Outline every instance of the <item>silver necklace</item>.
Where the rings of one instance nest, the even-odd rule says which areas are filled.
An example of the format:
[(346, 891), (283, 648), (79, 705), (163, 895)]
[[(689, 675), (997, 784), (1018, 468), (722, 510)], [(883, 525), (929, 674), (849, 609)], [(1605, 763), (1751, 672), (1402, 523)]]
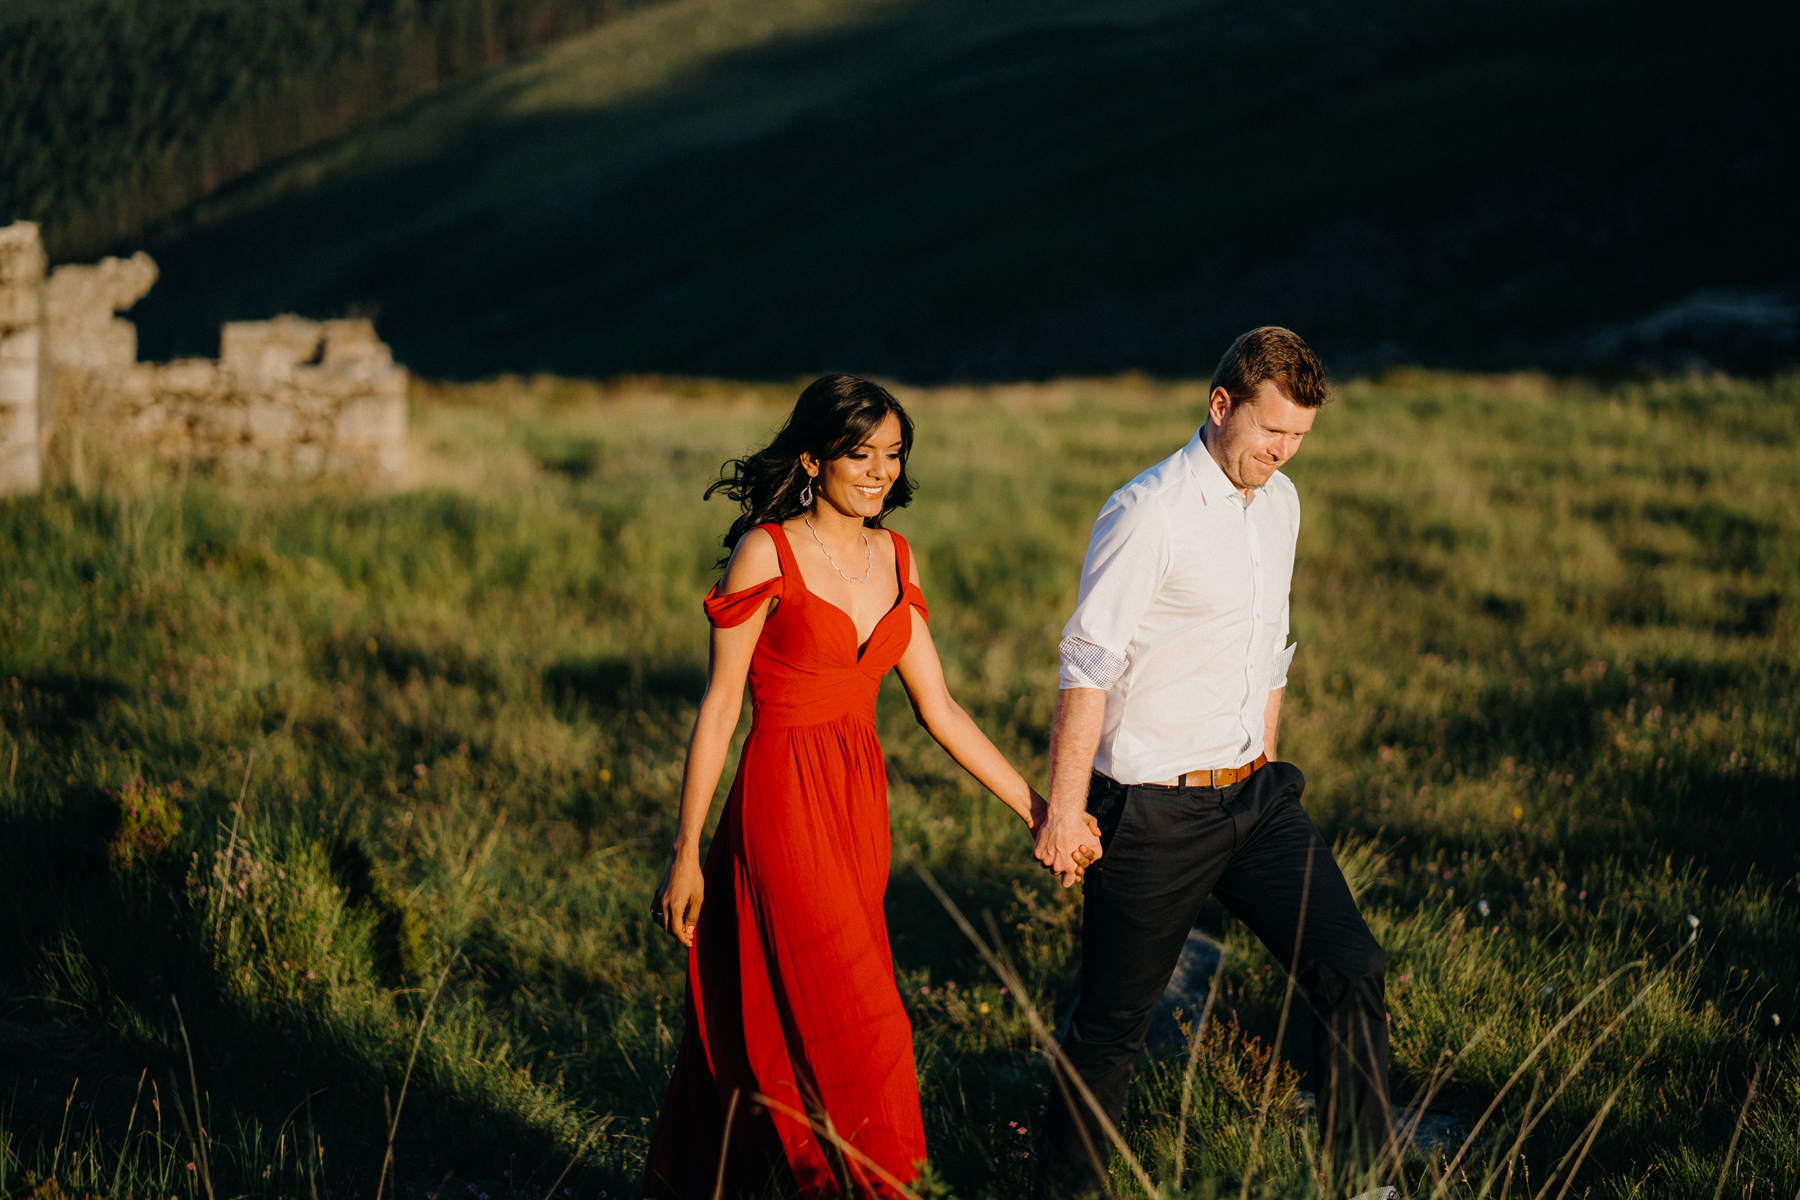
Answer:
[(860, 579), (850, 577), (838, 566), (808, 517), (802, 517), (831, 566), (847, 581), (854, 584), (866, 583), (872, 574), (872, 545), (865, 532), (861, 534), (867, 554), (867, 560), (865, 566), (865, 575)]

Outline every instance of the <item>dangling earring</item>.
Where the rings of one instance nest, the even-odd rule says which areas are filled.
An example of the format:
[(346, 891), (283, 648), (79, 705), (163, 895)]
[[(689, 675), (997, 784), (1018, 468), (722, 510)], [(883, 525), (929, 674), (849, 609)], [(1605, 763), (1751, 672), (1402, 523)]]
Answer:
[(800, 497), (800, 502), (803, 508), (810, 508), (813, 503), (813, 492), (811, 486), (811, 477), (809, 476), (808, 481), (803, 490)]

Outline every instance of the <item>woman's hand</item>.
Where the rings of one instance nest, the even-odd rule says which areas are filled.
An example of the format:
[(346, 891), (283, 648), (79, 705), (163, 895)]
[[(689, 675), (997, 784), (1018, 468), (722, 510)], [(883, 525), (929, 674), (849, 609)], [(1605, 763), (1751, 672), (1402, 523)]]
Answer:
[(677, 851), (658, 886), (652, 906), (653, 916), (663, 929), (687, 947), (693, 947), (695, 930), (704, 897), (704, 876), (695, 851)]
[(1096, 817), (1083, 809), (1080, 814), (1082, 822), (1092, 842), (1080, 841), (1069, 856), (1073, 861), (1073, 868), (1058, 869), (1059, 861), (1054, 854), (1046, 850), (1046, 843), (1054, 844), (1056, 840), (1054, 831), (1046, 838), (1045, 826), (1049, 823), (1050, 813), (1048, 802), (1033, 788), (1031, 794), (1032, 815), (1030, 825), (1034, 840), (1034, 856), (1047, 869), (1058, 875), (1064, 887), (1071, 887), (1100, 856), (1101, 831)]

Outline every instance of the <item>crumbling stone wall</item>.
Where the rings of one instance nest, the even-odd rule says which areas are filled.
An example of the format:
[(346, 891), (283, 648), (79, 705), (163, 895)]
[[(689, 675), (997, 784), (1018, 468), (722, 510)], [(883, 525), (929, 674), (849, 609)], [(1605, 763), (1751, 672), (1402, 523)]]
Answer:
[(37, 489), (41, 479), (38, 414), (42, 375), (43, 339), (43, 281), (47, 262), (35, 224), (20, 222), (0, 230), (0, 495)]
[[(41, 338), (32, 343), (37, 360), (33, 470), (43, 456), (75, 466), (92, 457), (150, 459), (230, 470), (306, 476), (330, 472), (398, 483), (406, 466), (406, 376), (367, 320), (312, 321), (290, 316), (223, 326), (220, 359), (191, 358), (165, 363), (138, 363), (135, 326), (118, 316), (151, 290), (158, 270), (148, 255), (58, 267), (45, 281), (42, 250), (17, 273), (28, 291), (35, 271)], [(5, 244), (0, 240), (0, 281), (9, 280)], [(37, 246), (34, 225), (15, 240)], [(0, 366), (0, 398), (10, 394)]]
[(114, 315), (129, 308), (150, 291), (160, 273), (149, 255), (139, 250), (131, 259), (107, 258), (96, 264), (67, 264), (56, 267), (46, 284), (44, 308), (48, 356), (53, 366), (106, 372), (128, 368), (137, 362), (137, 339), (135, 325)]

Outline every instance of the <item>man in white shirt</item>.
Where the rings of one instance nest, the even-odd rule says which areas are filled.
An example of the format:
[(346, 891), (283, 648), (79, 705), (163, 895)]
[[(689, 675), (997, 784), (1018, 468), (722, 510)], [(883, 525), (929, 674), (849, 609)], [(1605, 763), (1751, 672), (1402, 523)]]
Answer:
[[(1296, 976), (1312, 1005), (1320, 1118), (1344, 1165), (1367, 1170), (1391, 1143), (1383, 952), (1369, 931), (1325, 843), (1301, 805), (1302, 773), (1275, 758), (1281, 699), (1294, 647), (1288, 644), (1290, 582), (1300, 518), (1298, 492), (1278, 468), (1295, 454), (1327, 396), (1324, 371), (1304, 341), (1288, 330), (1265, 326), (1237, 338), (1215, 372), (1207, 420), (1188, 445), (1112, 495), (1093, 526), (1075, 613), (1064, 630), (1048, 812), (1037, 833), (1035, 855), (1067, 885), (1085, 878), (1081, 993), (1062, 1049), (1115, 1126), (1150, 1019), (1206, 898), (1216, 895)], [(1038, 1200), (1059, 1200), (1101, 1191), (1111, 1148), (1078, 1089), (1058, 1075), (1040, 1148)]]

